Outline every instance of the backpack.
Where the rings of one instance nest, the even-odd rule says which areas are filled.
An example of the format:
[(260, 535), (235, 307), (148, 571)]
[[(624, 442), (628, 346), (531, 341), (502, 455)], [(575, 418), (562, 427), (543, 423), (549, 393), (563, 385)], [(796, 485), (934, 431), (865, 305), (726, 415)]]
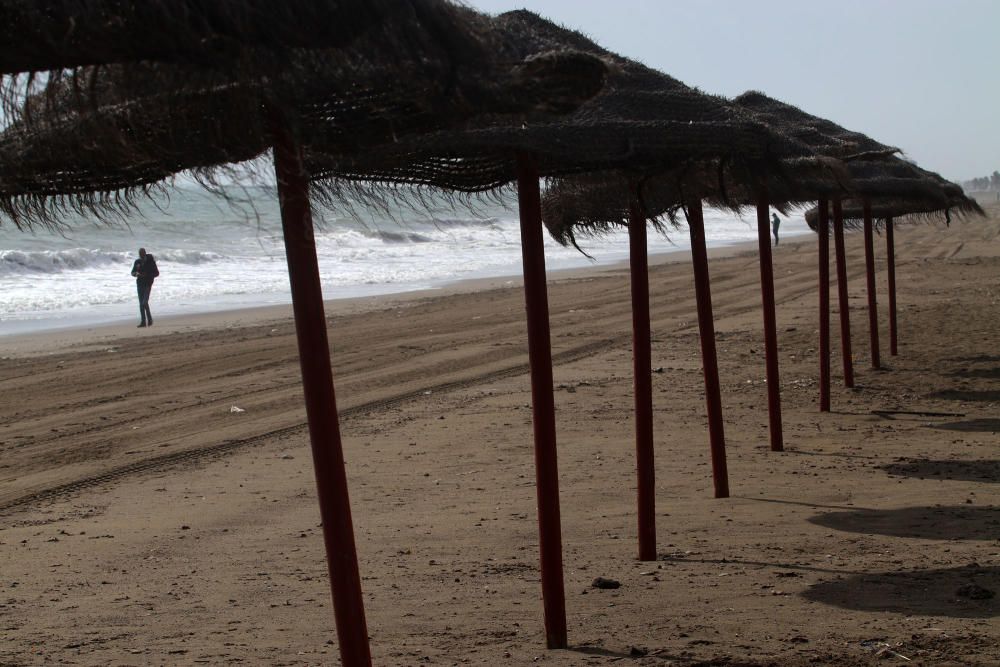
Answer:
[(154, 258), (151, 254), (147, 254), (144, 265), (145, 272), (149, 278), (155, 278), (159, 276), (159, 272)]

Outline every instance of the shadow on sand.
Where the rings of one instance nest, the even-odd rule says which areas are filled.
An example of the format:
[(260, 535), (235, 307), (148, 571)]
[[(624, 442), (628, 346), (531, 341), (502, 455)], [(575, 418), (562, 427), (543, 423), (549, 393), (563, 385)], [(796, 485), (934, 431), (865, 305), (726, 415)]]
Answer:
[(811, 523), (833, 529), (848, 532), (899, 537), (948, 540), (952, 539), (975, 540), (991, 540), (1000, 539), (1000, 507), (957, 506), (914, 507), (886, 510), (861, 509), (849, 511), (830, 512), (814, 516), (808, 519)]
[(1000, 379), (1000, 367), (994, 368), (983, 368), (975, 369), (963, 368), (950, 373), (949, 375), (957, 377), (973, 378), (992, 379)]
[(995, 432), (1000, 431), (1000, 419), (996, 418), (982, 418), (970, 420), (937, 424), (932, 428), (965, 432)]
[(976, 356), (954, 357), (950, 358), (949, 361), (954, 361), (968, 363), (981, 363), (1000, 362), (1000, 355), (974, 355)]
[(981, 391), (971, 390), (962, 390), (948, 389), (927, 394), (928, 398), (936, 399), (962, 401), (969, 402), (993, 402), (1000, 401), (1000, 390), (985, 390)]
[(926, 616), (944, 616), (958, 618), (990, 618), (1000, 615), (1000, 568), (994, 566), (984, 567), (973, 564), (968, 566), (946, 569), (858, 574), (831, 581), (814, 584), (801, 595), (807, 599), (846, 609), (870, 612), (888, 612)]
[(914, 459), (907, 461), (888, 464), (879, 467), (891, 475), (929, 479), (942, 479), (964, 481), (996, 483), (1000, 482), (1000, 460), (977, 460), (971, 461)]

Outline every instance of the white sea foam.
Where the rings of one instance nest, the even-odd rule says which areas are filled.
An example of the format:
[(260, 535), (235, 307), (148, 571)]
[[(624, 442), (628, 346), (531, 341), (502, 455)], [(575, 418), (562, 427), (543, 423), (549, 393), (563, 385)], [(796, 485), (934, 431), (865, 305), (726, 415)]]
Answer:
[[(201, 194), (181, 191), (172, 195), (170, 205), (161, 210), (151, 206), (144, 217), (130, 220), (128, 227), (97, 226), (83, 222), (62, 232), (21, 232), (6, 225), (0, 226), (0, 334), (124, 319), (136, 316), (135, 284), (129, 273), (138, 247), (143, 246), (156, 257), (161, 274), (154, 286), (151, 303), (154, 314), (166, 315), (289, 302), (288, 276), (276, 206), (270, 198), (255, 202), (259, 215), (254, 219), (221, 207)], [(445, 208), (425, 213), (398, 212), (389, 218), (373, 217), (362, 222), (354, 218), (326, 215), (315, 233), (325, 297), (336, 298), (428, 288), (464, 278), (520, 274), (520, 232), (516, 212), (496, 205), (480, 206), (477, 215)], [(756, 239), (756, 225), (728, 213), (705, 211), (708, 245), (713, 246)], [(628, 236), (622, 231), (597, 240), (582, 239), (581, 246), (601, 264), (628, 258)], [(562, 248), (546, 237), (546, 263), (552, 269), (584, 266), (593, 262), (574, 249)], [(686, 228), (665, 237), (649, 232), (649, 252), (683, 251), (689, 248)], [(807, 230), (803, 221), (792, 219), (781, 227), (790, 236)]]
[[(134, 253), (106, 251), (84, 248), (74, 248), (62, 250), (39, 250), (35, 251), (13, 250), (0, 250), (0, 277), (22, 274), (50, 274), (68, 272), (83, 271), (94, 268), (101, 269), (113, 266), (130, 265), (134, 258)], [(160, 259), (181, 264), (200, 264), (224, 260), (224, 255), (214, 252), (169, 249), (157, 255)]]

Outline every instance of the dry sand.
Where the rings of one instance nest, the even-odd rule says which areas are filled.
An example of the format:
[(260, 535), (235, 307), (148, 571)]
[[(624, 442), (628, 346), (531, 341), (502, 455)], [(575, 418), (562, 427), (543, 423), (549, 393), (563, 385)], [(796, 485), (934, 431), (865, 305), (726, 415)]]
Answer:
[[(714, 259), (711, 266), (733, 498), (713, 500), (691, 272), (688, 262), (664, 262), (651, 269), (659, 561), (637, 562), (627, 271), (618, 268), (553, 279), (550, 285), (570, 650), (545, 651), (542, 627), (523, 297), (518, 287), (479, 285), (449, 293), (332, 304), (330, 333), (372, 650), (378, 665), (845, 664), (1000, 665), (1000, 597), (976, 598), (1000, 591), (1000, 209), (994, 204), (990, 221), (900, 229), (897, 238), (901, 338), (898, 358), (887, 350), (884, 238), (877, 237), (884, 371), (869, 370), (861, 234), (848, 236), (857, 389), (834, 385), (832, 414), (817, 412), (815, 239), (782, 243), (775, 255), (786, 453), (768, 452), (757, 259), (749, 250)], [(0, 340), (0, 663), (114, 665), (181, 664), (336, 664), (337, 652), (292, 326), (285, 311), (264, 310), (159, 322), (149, 331), (120, 327)], [(591, 588), (598, 575), (622, 582), (616, 591)], [(834, 380), (840, 381), (834, 317)]]

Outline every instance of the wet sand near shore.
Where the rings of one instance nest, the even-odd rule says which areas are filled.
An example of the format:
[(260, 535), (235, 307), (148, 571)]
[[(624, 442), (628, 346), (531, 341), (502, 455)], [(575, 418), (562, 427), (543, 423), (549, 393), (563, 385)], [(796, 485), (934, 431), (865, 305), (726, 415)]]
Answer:
[[(523, 293), (501, 279), (451, 291), (331, 303), (329, 331), (373, 656), (376, 664), (727, 665), (887, 664), (968, 665), (1000, 664), (1000, 208), (991, 204), (989, 220), (896, 228), (901, 355), (889, 357), (884, 236), (876, 236), (883, 370), (870, 370), (862, 234), (847, 235), (856, 389), (842, 388), (836, 313), (833, 317), (833, 413), (818, 413), (815, 239), (782, 241), (774, 256), (786, 453), (769, 452), (757, 253), (744, 249), (715, 254), (711, 266), (732, 498), (713, 500), (692, 275), (688, 261), (669, 261), (651, 267), (657, 503), (658, 561), (637, 562), (628, 270), (620, 268), (559, 274), (550, 284), (569, 651), (544, 649)], [(0, 340), (0, 664), (337, 664), (337, 651), (292, 323), (286, 311), (271, 309), (160, 321), (149, 331), (120, 327)], [(591, 587), (597, 576), (620, 581), (617, 590)]]

